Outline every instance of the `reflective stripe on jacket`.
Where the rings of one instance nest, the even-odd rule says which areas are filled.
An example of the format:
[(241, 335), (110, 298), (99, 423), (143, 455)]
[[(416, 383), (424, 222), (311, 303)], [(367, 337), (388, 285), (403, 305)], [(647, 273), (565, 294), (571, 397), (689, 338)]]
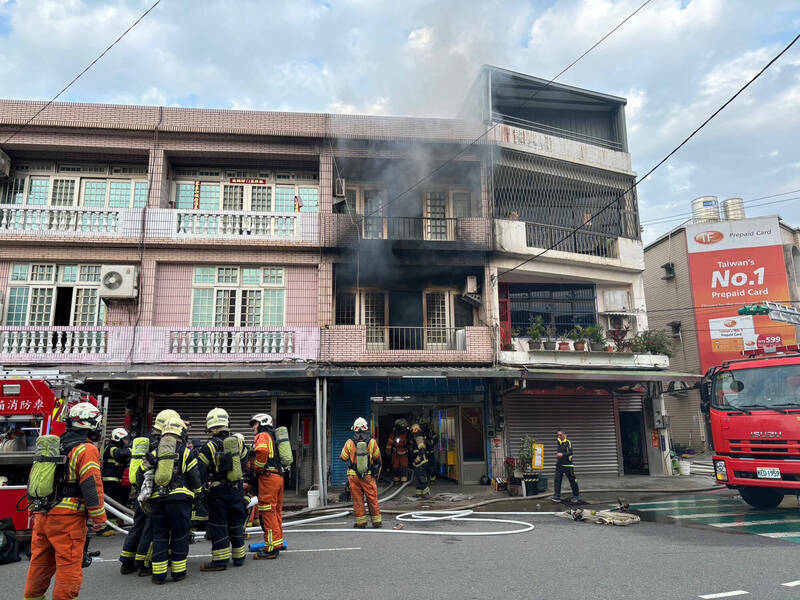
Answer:
[(264, 431), (257, 434), (254, 440), (254, 456), (253, 463), (254, 471), (259, 474), (271, 472), (278, 473), (280, 472), (275, 463), (276, 459), (275, 446), (272, 436), (269, 432)]
[(557, 466), (564, 467), (573, 467), (573, 460), (572, 443), (567, 439), (562, 440), (564, 441), (557, 440), (557, 452), (563, 453), (561, 458), (557, 458)]
[[(175, 480), (170, 484), (174, 486), (165, 494), (159, 491), (156, 485), (150, 499), (166, 498), (179, 500), (184, 499), (192, 499), (202, 491), (202, 487), (198, 467), (197, 460), (194, 456), (193, 452), (184, 446), (179, 446), (178, 453), (181, 457), (180, 465), (174, 476)], [(151, 460), (155, 463), (155, 457), (149, 455), (143, 466), (142, 472), (156, 469)]]
[(104, 504), (104, 494), (101, 476), (99, 450), (91, 443), (87, 441), (74, 446), (67, 455), (67, 484), (77, 484), (81, 487), (82, 497), (65, 497), (56, 506), (50, 510), (48, 514), (59, 515), (66, 515), (78, 513), (87, 514), (95, 523), (104, 523), (107, 519)]
[[(218, 473), (217, 466), (217, 460), (216, 456), (218, 452), (222, 451), (222, 444), (225, 439), (231, 436), (230, 432), (225, 431), (214, 435), (200, 450), (197, 457), (201, 481), (210, 481), (210, 487), (216, 487), (227, 481), (227, 475)], [(243, 442), (239, 439), (239, 457), (242, 467), (242, 474), (246, 473), (247, 468), (248, 450)]]
[(131, 453), (130, 449), (126, 448), (120, 443), (111, 443), (105, 449), (103, 457), (102, 472), (102, 477), (103, 481), (116, 482), (121, 482), (124, 471), (130, 461)]
[[(348, 476), (359, 476), (353, 467), (356, 461), (356, 442), (351, 438), (346, 441), (340, 456), (341, 460), (349, 462), (349, 467), (347, 472)], [(370, 466), (381, 462), (381, 455), (378, 443), (374, 438), (370, 438), (367, 446), (367, 450)]]

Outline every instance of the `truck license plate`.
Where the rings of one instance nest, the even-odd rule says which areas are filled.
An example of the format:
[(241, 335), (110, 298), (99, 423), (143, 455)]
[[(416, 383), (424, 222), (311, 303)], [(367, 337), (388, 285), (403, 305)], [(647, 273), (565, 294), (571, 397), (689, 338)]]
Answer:
[(769, 468), (757, 467), (757, 478), (762, 479), (781, 479), (781, 474), (779, 468)]

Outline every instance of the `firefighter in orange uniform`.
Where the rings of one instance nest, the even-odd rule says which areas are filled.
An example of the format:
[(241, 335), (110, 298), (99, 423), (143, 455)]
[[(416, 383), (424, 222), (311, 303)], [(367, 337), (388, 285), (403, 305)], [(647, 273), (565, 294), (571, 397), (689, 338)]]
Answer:
[(265, 546), (257, 551), (253, 557), (258, 560), (269, 559), (277, 559), (280, 551), (283, 546), (282, 523), (282, 513), (284, 489), (284, 482), (274, 436), (273, 421), (271, 415), (261, 413), (253, 416), (250, 422), (255, 434), (254, 444), (253, 469), (258, 477), (258, 505), (259, 517), (265, 540)]
[(55, 579), (52, 596), (54, 600), (64, 600), (78, 598), (82, 580), (82, 560), (87, 527), (87, 517), (92, 520), (92, 530), (96, 532), (102, 529), (107, 519), (104, 504), (104, 493), (101, 475), (99, 450), (91, 442), (99, 439), (101, 415), (97, 407), (88, 402), (81, 402), (70, 408), (66, 432), (61, 439), (61, 453), (67, 457), (64, 469), (65, 481), (57, 483), (55, 505), (43, 506), (33, 506), (34, 527), (31, 550), (31, 556), (24, 593), (25, 600), (43, 600), (53, 575)]
[(396, 420), (390, 436), (387, 441), (385, 449), (386, 449), (387, 458), (390, 462), (393, 476), (393, 482), (395, 485), (407, 482), (408, 478), (408, 424), (406, 420), (401, 418)]
[(378, 529), (383, 525), (378, 501), (377, 482), (381, 468), (381, 456), (378, 444), (368, 432), (368, 424), (364, 418), (359, 417), (355, 420), (352, 429), (354, 433), (351, 439), (347, 440), (340, 455), (341, 460), (348, 463), (348, 479), (352, 497), (355, 519), (355, 528), (366, 529), (367, 519), (364, 507), (364, 497), (366, 499), (373, 527)]

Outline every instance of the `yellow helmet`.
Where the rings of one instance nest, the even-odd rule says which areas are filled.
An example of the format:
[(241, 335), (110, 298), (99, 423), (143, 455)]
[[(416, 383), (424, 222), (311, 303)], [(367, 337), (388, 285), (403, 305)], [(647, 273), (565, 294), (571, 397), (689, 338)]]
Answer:
[(229, 415), (223, 408), (214, 408), (208, 412), (206, 419), (206, 427), (208, 431), (215, 427), (223, 427), (227, 429), (229, 426)]
[(413, 433), (416, 433), (421, 431), (420, 425), (416, 423), (414, 423), (411, 427), (410, 431)]
[(162, 430), (162, 435), (173, 434), (177, 436), (181, 436), (185, 428), (185, 423), (178, 417), (172, 417), (166, 424)]
[(152, 428), (164, 434), (164, 429), (171, 419), (180, 419), (180, 415), (175, 411), (171, 409), (166, 409), (159, 412), (156, 417)]

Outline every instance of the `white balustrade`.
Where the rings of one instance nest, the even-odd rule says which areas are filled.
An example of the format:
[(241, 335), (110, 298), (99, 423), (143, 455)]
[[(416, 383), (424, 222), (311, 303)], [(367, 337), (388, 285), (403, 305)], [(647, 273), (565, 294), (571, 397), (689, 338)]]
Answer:
[(185, 235), (214, 237), (225, 236), (245, 236), (261, 238), (291, 239), (297, 236), (297, 214), (270, 214), (215, 211), (193, 211), (177, 211), (177, 235)]
[(98, 355), (107, 353), (108, 337), (108, 331), (95, 329), (87, 330), (60, 328), (52, 328), (34, 329), (25, 329), (0, 330), (0, 353), (8, 355), (41, 354), (53, 355), (78, 354)]
[(0, 231), (10, 233), (44, 232), (115, 233), (119, 232), (121, 220), (119, 211), (112, 209), (100, 209), (57, 207), (46, 207), (38, 208), (1, 206), (0, 211)]
[(217, 330), (175, 330), (169, 332), (169, 354), (176, 354), (293, 354), (295, 350), (295, 333), (291, 331), (265, 331)]

